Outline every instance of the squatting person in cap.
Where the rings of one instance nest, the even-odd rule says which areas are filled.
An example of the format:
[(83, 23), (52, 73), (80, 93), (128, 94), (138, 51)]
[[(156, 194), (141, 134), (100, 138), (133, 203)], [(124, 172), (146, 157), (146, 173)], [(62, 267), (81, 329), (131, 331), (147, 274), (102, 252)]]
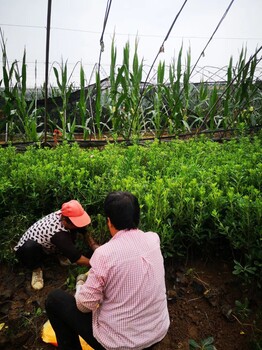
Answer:
[(108, 228), (112, 237), (108, 242), (96, 248), (90, 260), (91, 267), (87, 278), (77, 282), (75, 295), (59, 289), (53, 291), (48, 295), (45, 306), (48, 318), (55, 332), (59, 350), (81, 350), (79, 335), (93, 348), (97, 350), (103, 349), (114, 350), (137, 350), (146, 349), (159, 342), (165, 337), (170, 323), (167, 305), (164, 263), (160, 248), (160, 238), (155, 232), (142, 232), (138, 227), (140, 216), (140, 210), (138, 200), (135, 196), (128, 192), (110, 192), (105, 199), (104, 207)]
[(89, 266), (89, 259), (86, 257), (76, 248), (75, 243), (77, 231), (83, 230), (90, 224), (91, 220), (89, 216), (77, 200), (71, 200), (63, 204), (61, 209), (42, 218), (33, 224), (23, 235), (17, 244), (14, 248), (17, 258), (21, 263), (32, 271), (32, 277), (31, 284), (33, 289), (38, 290), (42, 289), (44, 285), (42, 266), (43, 266), (43, 261), (47, 254), (53, 253), (57, 253), (61, 254), (60, 259), (60, 264), (74, 263), (85, 266)]

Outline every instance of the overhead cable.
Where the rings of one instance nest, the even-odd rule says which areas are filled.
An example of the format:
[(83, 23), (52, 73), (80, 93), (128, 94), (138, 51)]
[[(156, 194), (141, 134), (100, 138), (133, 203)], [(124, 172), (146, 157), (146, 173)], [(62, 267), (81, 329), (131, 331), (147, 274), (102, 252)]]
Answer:
[(189, 76), (189, 78), (197, 65), (200, 59), (205, 56), (205, 51), (208, 46), (212, 40), (215, 34), (223, 21), (230, 9), (235, 0), (231, 0), (231, 1), (228, 7), (220, 20), (213, 33), (209, 39), (203, 50), (201, 51), (200, 55), (195, 64), (191, 70)]
[[(203, 50), (202, 50), (200, 55), (190, 72), (188, 76), (188, 80), (187, 80), (189, 83), (189, 80), (200, 59), (204, 56), (205, 51), (207, 47), (213, 38), (215, 34), (220, 26), (222, 22), (226, 16), (234, 1), (235, 0), (231, 0), (230, 4), (229, 5), (221, 18), (214, 31), (208, 41)], [(178, 98), (178, 100), (179, 100), (184, 90), (184, 86), (180, 91)]]
[[(190, 72), (188, 76), (188, 82), (190, 78), (200, 59), (205, 56), (205, 51), (208, 46), (213, 38), (215, 34), (220, 26), (222, 22), (226, 16), (230, 8), (235, 0), (231, 0), (231, 1), (225, 12), (221, 18), (213, 33), (212, 34), (204, 48), (201, 52), (196, 62)], [(178, 97), (178, 99), (179, 99), (181, 95), (184, 90), (184, 88), (182, 88)]]
[(101, 57), (102, 53), (104, 50), (104, 35), (107, 22), (111, 6), (112, 0), (108, 0), (107, 3), (104, 19), (102, 33), (100, 39), (100, 51), (99, 55), (98, 70), (98, 74), (100, 71)]
[[(203, 50), (202, 50), (200, 55), (195, 64), (191, 70), (188, 76), (188, 83), (190, 78), (190, 77), (192, 74), (199, 61), (202, 56), (204, 56), (205, 51), (207, 47), (213, 38), (215, 34), (220, 26), (222, 22), (226, 16), (228, 12), (234, 1), (235, 0), (231, 0), (231, 1), (225, 12), (221, 18), (213, 33), (209, 39)], [(183, 87), (180, 92), (178, 97), (178, 101), (184, 90), (184, 87)], [(164, 126), (163, 127), (164, 129)]]
[(145, 87), (148, 79), (156, 61), (160, 53), (164, 52), (164, 45), (168, 38), (172, 30), (174, 25), (182, 11), (187, 1), (188, 0), (185, 0), (179, 11), (176, 16), (172, 24), (167, 33), (165, 38), (162, 43), (156, 56), (151, 66), (147, 75), (143, 86), (143, 91)]
[[(87, 30), (62, 27), (57, 27), (51, 26), (52, 31), (56, 30), (67, 31), (83, 33), (95, 34), (99, 34), (101, 32), (97, 31)], [(0, 23), (0, 28), (1, 26), (12, 27), (29, 28), (36, 29), (34, 28), (42, 29), (46, 29), (46, 27), (44, 26), (30, 25), (20, 24)], [(217, 40), (261, 40), (262, 38), (260, 37), (223, 37), (222, 36), (214, 38)], [(188, 36), (176, 36), (172, 35), (174, 36), (169, 36), (170, 38), (181, 39), (208, 39), (208, 37), (206, 36), (198, 36), (194, 35)], [(138, 34), (115, 32), (108, 32), (105, 34), (110, 35), (124, 36), (133, 37), (138, 37)], [(139, 37), (144, 37), (155, 38), (162, 37), (162, 35), (156, 34), (139, 34)]]
[[(238, 72), (228, 85), (221, 95), (217, 100), (210, 110), (208, 112), (201, 124), (198, 128), (196, 132), (196, 136), (199, 132), (199, 131), (206, 122), (211, 113), (217, 106), (220, 102), (229, 89), (233, 84), (240, 74), (248, 67), (250, 63), (257, 55), (262, 49), (262, 46), (260, 46), (260, 48), (256, 50), (256, 52), (252, 55), (248, 61)], [(262, 60), (262, 56), (258, 61), (258, 63)]]
[(177, 14), (164, 39), (154, 60), (152, 64), (146, 77), (145, 81), (143, 85), (142, 92), (140, 96), (140, 98), (136, 107), (136, 109), (130, 125), (129, 133), (128, 137), (130, 137), (134, 117), (138, 109), (141, 102), (144, 90), (148, 79), (156, 61), (160, 53), (164, 52), (164, 44), (167, 40), (172, 30), (174, 25), (182, 11), (184, 7), (188, 0), (185, 0), (178, 13)]

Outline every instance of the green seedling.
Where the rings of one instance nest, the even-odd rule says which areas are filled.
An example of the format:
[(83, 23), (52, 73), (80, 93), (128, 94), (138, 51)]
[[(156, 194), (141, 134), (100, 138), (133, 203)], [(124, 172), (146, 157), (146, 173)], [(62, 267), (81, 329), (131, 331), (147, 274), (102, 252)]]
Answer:
[(248, 298), (245, 298), (243, 302), (242, 302), (238, 300), (235, 301), (236, 313), (236, 314), (240, 316), (241, 319), (245, 319), (249, 317), (251, 311), (249, 307), (249, 302)]
[(209, 337), (203, 340), (199, 343), (192, 339), (189, 340), (189, 349), (192, 350), (198, 349), (203, 350), (216, 350), (216, 347), (213, 345), (214, 339), (213, 337)]

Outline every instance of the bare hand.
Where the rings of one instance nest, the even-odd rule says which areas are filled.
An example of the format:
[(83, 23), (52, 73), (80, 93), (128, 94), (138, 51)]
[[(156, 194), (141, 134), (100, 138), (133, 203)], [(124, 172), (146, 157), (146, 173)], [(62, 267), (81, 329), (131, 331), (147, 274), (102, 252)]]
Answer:
[(95, 241), (91, 235), (86, 235), (86, 240), (88, 244), (93, 251), (99, 247), (99, 244)]

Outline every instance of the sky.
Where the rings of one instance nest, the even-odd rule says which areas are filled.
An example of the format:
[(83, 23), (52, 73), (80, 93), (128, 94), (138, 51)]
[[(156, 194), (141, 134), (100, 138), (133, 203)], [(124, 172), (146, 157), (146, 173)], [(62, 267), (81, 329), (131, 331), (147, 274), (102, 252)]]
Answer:
[[(199, 80), (220, 80), (231, 56), (236, 65), (243, 46), (247, 51), (247, 60), (262, 44), (262, 26), (261, 22), (262, 0), (235, 0), (207, 48), (204, 56), (200, 55), (232, 0), (188, 0), (176, 21), (164, 45), (164, 52), (160, 53), (148, 79), (153, 82), (159, 60), (164, 61), (167, 66), (177, 60), (179, 51), (183, 45), (183, 55), (182, 64), (186, 63), (186, 56), (190, 49), (192, 67), (200, 59), (192, 77)], [(59, 67), (63, 63), (67, 62), (68, 74), (72, 83), (79, 85), (79, 77), (80, 63), (82, 63), (87, 83), (94, 81), (94, 69), (99, 60), (100, 42), (107, 4), (107, 0), (53, 0), (51, 10), (51, 21), (49, 63), (49, 83), (55, 86), (55, 78), (52, 67)], [(117, 62), (121, 65), (123, 48), (128, 41), (130, 48), (130, 57), (132, 61), (136, 40), (138, 40), (138, 53), (139, 61), (143, 61), (145, 79), (172, 24), (185, 0), (112, 0), (104, 35), (104, 50), (101, 56), (101, 77), (105, 78), (109, 74), (111, 47), (113, 36), (117, 50)], [(26, 50), (27, 74), (27, 87), (43, 86), (45, 74), (47, 11), (48, 0), (0, 0), (0, 27), (3, 34), (9, 63), (22, 61), (24, 49)], [(257, 74), (262, 77), (262, 69)], [(2, 68), (0, 74), (2, 80)]]

